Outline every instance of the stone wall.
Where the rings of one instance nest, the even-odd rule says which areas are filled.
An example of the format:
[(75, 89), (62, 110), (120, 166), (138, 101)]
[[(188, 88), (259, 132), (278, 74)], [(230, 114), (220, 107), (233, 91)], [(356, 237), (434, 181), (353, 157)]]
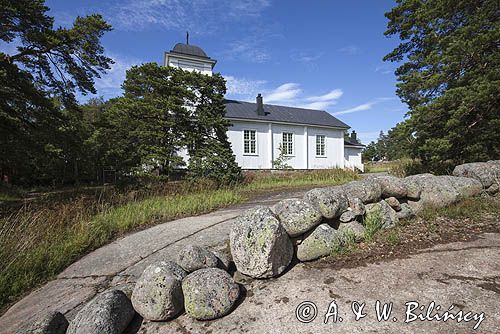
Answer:
[(485, 194), (496, 194), (500, 184), (500, 160), (459, 165), (455, 168), (452, 176), (435, 176), (431, 174), (423, 174), (400, 178), (389, 176), (375, 176), (334, 187), (314, 189), (306, 193), (303, 199), (285, 199), (271, 207), (258, 206), (248, 210), (238, 217), (230, 232), (230, 254), (221, 250), (210, 250), (194, 245), (187, 246), (179, 252), (176, 262), (164, 261), (153, 264), (145, 269), (132, 291), (128, 294), (117, 289), (111, 289), (100, 294), (83, 307), (70, 323), (60, 312), (50, 313), (21, 329), (17, 333), (52, 333), (91, 334), (122, 333), (137, 313), (145, 319), (152, 321), (169, 321), (184, 312), (196, 320), (209, 320), (224, 316), (234, 308), (240, 294), (240, 287), (230, 273), (235, 271), (230, 269), (234, 264), (237, 270), (234, 276), (247, 276), (257, 279), (265, 279), (283, 274), (295, 257), (299, 261), (311, 261), (328, 255), (348, 242), (359, 241), (365, 237), (366, 229), (376, 224), (383, 229), (394, 227), (399, 221), (413, 216), (425, 208), (448, 206), (464, 198)]

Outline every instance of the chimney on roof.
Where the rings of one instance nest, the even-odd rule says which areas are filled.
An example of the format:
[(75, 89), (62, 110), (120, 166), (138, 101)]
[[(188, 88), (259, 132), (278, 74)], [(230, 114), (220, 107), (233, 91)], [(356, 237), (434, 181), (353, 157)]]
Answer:
[(353, 130), (351, 133), (351, 137), (350, 135), (351, 141), (356, 143), (358, 142), (357, 137), (357, 135), (355, 131)]
[(261, 116), (265, 116), (265, 113), (263, 105), (263, 99), (261, 94), (259, 93), (256, 98), (257, 110), (257, 115)]

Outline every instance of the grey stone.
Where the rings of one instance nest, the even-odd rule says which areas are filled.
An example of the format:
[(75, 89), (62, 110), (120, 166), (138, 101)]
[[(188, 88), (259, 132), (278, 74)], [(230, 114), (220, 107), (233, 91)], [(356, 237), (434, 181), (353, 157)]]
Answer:
[(397, 198), (393, 197), (389, 197), (384, 200), (396, 211), (400, 211), (401, 209), (400, 203)]
[(382, 188), (379, 182), (372, 178), (368, 178), (360, 181), (353, 181), (346, 184), (342, 186), (346, 195), (349, 199), (354, 198), (359, 198), (364, 203), (370, 203), (378, 201), (381, 197), (382, 193)]
[(217, 257), (218, 261), (218, 265), (217, 267), (221, 268), (227, 271), (230, 267), (232, 262), (233, 262), (228, 243), (223, 243), (225, 244), (213, 248), (209, 250)]
[(389, 206), (384, 200), (380, 201), (381, 202), (366, 205), (366, 214), (365, 219), (369, 219), (370, 216), (375, 214), (380, 213), (382, 221), (382, 229), (391, 228), (395, 226), (399, 220), (397, 216), (396, 211)]
[(271, 209), (275, 214), (290, 237), (294, 237), (302, 234), (310, 230), (316, 226), (321, 222), (322, 216), (320, 212), (308, 202), (298, 199), (285, 199), (274, 205)]
[(348, 205), (348, 200), (344, 192), (342, 187), (332, 187), (328, 188), (319, 188), (313, 189), (309, 191), (305, 194), (304, 199), (313, 205), (321, 214), (321, 215), (327, 219), (331, 219), (339, 216), (343, 212), (347, 209)]
[(410, 177), (405, 177), (407, 178), (402, 179), (402, 181), (406, 187), (407, 191), (407, 198), (413, 200), (419, 200), (421, 195), (422, 188), (420, 185), (415, 179)]
[(217, 267), (218, 263), (218, 259), (213, 253), (202, 247), (193, 245), (187, 245), (178, 253), (177, 262), (186, 272), (192, 272), (204, 268)]
[(182, 280), (187, 274), (180, 266), (171, 261), (165, 262), (163, 261), (156, 264), (152, 264), (146, 268), (136, 284), (131, 299), (134, 309), (145, 319), (155, 321), (161, 321), (170, 319), (180, 313), (183, 308), (183, 295), (181, 285)]
[(293, 246), (288, 234), (268, 207), (259, 206), (246, 211), (235, 220), (230, 232), (230, 246), (232, 257), (237, 269), (244, 274), (256, 278), (264, 278), (277, 276), (282, 273), (291, 262), (293, 254)]
[(350, 207), (352, 212), (357, 216), (360, 216), (365, 214), (366, 210), (365, 206), (361, 200), (360, 198), (355, 197), (349, 199), (349, 207)]
[(480, 194), (483, 190), (481, 182), (475, 179), (471, 178), (451, 176), (439, 176), (439, 178), (447, 179), (459, 194), (460, 197), (463, 198), (472, 197)]
[(341, 223), (347, 223), (356, 219), (356, 216), (354, 212), (350, 210), (348, 210), (341, 215), (339, 219)]
[(452, 174), (456, 176), (466, 177), (475, 179), (481, 182), (484, 189), (489, 188), (491, 185), (500, 183), (500, 165), (495, 161), (491, 161), (489, 162), (479, 162), (462, 164), (455, 167)]
[(16, 331), (16, 334), (65, 334), (69, 323), (63, 314), (57, 311), (53, 311), (48, 313), (32, 322), (32, 323)]
[(182, 282), (182, 289), (184, 293), (185, 309), (187, 314), (192, 317), (199, 320), (207, 320), (219, 318), (225, 315), (231, 311), (235, 303), (238, 299), (240, 290), (238, 285), (227, 272), (217, 268), (211, 268), (207, 269), (201, 269), (188, 275)]
[(400, 206), (400, 211), (396, 212), (398, 219), (407, 219), (415, 216), (415, 215), (412, 209), (408, 203), (401, 203)]
[(420, 174), (418, 175), (410, 176), (404, 179), (417, 183), (422, 190), (420, 197), (420, 203), (425, 207), (442, 207), (450, 205), (456, 202), (460, 197), (459, 191), (457, 191), (448, 177), (435, 176), (431, 174)]
[(118, 334), (123, 332), (131, 321), (135, 314), (135, 312), (129, 299), (122, 291), (116, 290), (112, 290), (100, 294), (83, 307), (76, 315), (70, 323), (66, 334)]
[(392, 176), (378, 176), (374, 179), (381, 185), (382, 191), (382, 198), (386, 198), (390, 197), (401, 198), (407, 197), (408, 190), (407, 187), (402, 179)]
[(407, 204), (415, 215), (419, 213), (424, 209), (424, 205), (422, 200), (412, 201), (413, 200), (408, 200)]
[(345, 242), (349, 235), (355, 236), (354, 237), (355, 241), (358, 242), (364, 239), (365, 231), (365, 227), (360, 223), (356, 221), (350, 221), (352, 222), (340, 224), (339, 227), (338, 231), (342, 234), (343, 241)]
[(311, 261), (331, 254), (336, 248), (341, 246), (343, 238), (342, 233), (326, 224), (320, 224), (314, 231), (303, 240), (301, 244), (297, 246), (297, 258), (301, 261)]

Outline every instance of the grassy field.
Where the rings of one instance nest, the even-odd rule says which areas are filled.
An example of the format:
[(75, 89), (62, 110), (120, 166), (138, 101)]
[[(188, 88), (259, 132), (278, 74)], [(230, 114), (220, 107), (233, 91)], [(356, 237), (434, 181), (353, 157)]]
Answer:
[(429, 172), (426, 170), (424, 170), (419, 161), (411, 159), (405, 158), (392, 161), (372, 162), (366, 162), (364, 173), (379, 173), (383, 172), (399, 177), (403, 177), (420, 173)]
[(87, 253), (110, 242), (123, 234), (159, 223), (182, 217), (201, 214), (244, 201), (250, 198), (270, 191), (315, 186), (323, 186), (341, 184), (356, 179), (357, 175), (351, 172), (333, 169), (320, 171), (273, 173), (251, 173), (247, 175), (244, 183), (231, 187), (219, 189), (209, 182), (190, 183), (186, 182), (174, 182), (144, 186), (138, 189), (118, 190), (112, 187), (100, 188), (84, 188), (71, 191), (56, 191), (24, 201), (11, 197), (5, 202), (0, 219), (0, 310), (23, 294), (56, 275), (69, 265)]

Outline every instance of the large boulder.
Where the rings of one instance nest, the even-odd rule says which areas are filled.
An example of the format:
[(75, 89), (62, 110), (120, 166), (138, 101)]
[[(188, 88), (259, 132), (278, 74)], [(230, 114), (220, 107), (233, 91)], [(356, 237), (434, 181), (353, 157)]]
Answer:
[(17, 334), (65, 334), (69, 323), (68, 322), (63, 314), (55, 311), (45, 314), (31, 323), (15, 332)]
[(359, 181), (353, 181), (346, 184), (342, 186), (345, 193), (349, 200), (353, 198), (359, 198), (364, 203), (370, 203), (378, 201), (382, 195), (382, 188), (379, 182), (373, 178), (369, 178)]
[(407, 190), (407, 195), (406, 197), (411, 200), (418, 201), (420, 198), (422, 190), (422, 188), (418, 182), (413, 178), (409, 177), (405, 177), (407, 178), (402, 179), (402, 181), (405, 186)]
[(438, 176), (441, 178), (447, 179), (458, 193), (461, 198), (473, 197), (480, 194), (483, 190), (481, 182), (475, 179), (471, 178), (464, 177), (448, 176)]
[(338, 247), (342, 244), (343, 237), (341, 232), (333, 228), (327, 224), (321, 224), (297, 246), (297, 258), (301, 261), (311, 261), (329, 255)]
[(381, 228), (385, 229), (394, 227), (399, 220), (395, 210), (390, 207), (384, 200), (383, 200), (376, 203), (368, 204), (367, 203), (366, 208), (365, 221), (369, 219), (373, 216), (380, 215), (381, 223)]
[(339, 216), (347, 209), (348, 205), (348, 200), (342, 188), (343, 187), (331, 187), (327, 188), (319, 188), (313, 189), (307, 192), (304, 197), (305, 200), (312, 204), (313, 207), (320, 212), (323, 217), (327, 219), (331, 219)]
[(450, 205), (458, 201), (460, 195), (451, 182), (447, 177), (435, 176), (431, 174), (420, 174), (411, 176), (405, 178), (409, 183), (414, 182), (421, 188), (420, 203), (423, 207), (442, 207)]
[(500, 165), (495, 161), (490, 161), (488, 162), (484, 162), (468, 163), (456, 166), (453, 171), (452, 175), (457, 176), (466, 177), (475, 179), (481, 182), (484, 189), (488, 188), (494, 184), (500, 184)]
[(246, 275), (256, 278), (264, 278), (277, 276), (282, 273), (291, 262), (293, 254), (293, 246), (288, 234), (269, 208), (261, 206), (257, 206), (244, 212), (234, 223), (230, 232), (230, 246), (232, 257), (238, 271)]
[(177, 263), (187, 272), (192, 272), (204, 268), (217, 267), (219, 260), (213, 253), (206, 249), (202, 247), (194, 245), (188, 245), (179, 251), (177, 259)]
[(124, 292), (117, 290), (111, 290), (100, 294), (87, 304), (76, 314), (75, 318), (71, 321), (66, 334), (118, 334), (123, 332), (134, 317), (135, 313), (131, 302)]
[(178, 314), (182, 311), (184, 302), (181, 284), (182, 280), (187, 274), (180, 266), (171, 261), (165, 262), (163, 261), (158, 263), (148, 266), (138, 280), (133, 291), (131, 300), (134, 308), (144, 319), (155, 321), (162, 321), (170, 319)]
[(346, 242), (352, 237), (354, 238), (354, 241), (359, 241), (363, 240), (365, 233), (365, 227), (360, 223), (356, 221), (352, 221), (348, 223), (343, 223), (339, 225), (338, 231), (341, 233), (344, 244)]
[(382, 197), (385, 198), (391, 197), (400, 198), (406, 198), (408, 191), (407, 187), (402, 179), (397, 177), (385, 175), (383, 176), (378, 176), (374, 178), (381, 186), (382, 190)]
[(188, 275), (182, 282), (182, 289), (184, 293), (184, 304), (186, 312), (188, 315), (198, 320), (208, 320), (218, 318), (223, 316), (230, 312), (239, 296), (239, 286), (226, 271), (216, 268), (211, 268), (207, 269), (201, 269)]
[(271, 209), (276, 215), (284, 228), (290, 237), (298, 236), (310, 230), (316, 226), (321, 222), (322, 216), (320, 212), (308, 202), (298, 199), (285, 199), (274, 205)]

